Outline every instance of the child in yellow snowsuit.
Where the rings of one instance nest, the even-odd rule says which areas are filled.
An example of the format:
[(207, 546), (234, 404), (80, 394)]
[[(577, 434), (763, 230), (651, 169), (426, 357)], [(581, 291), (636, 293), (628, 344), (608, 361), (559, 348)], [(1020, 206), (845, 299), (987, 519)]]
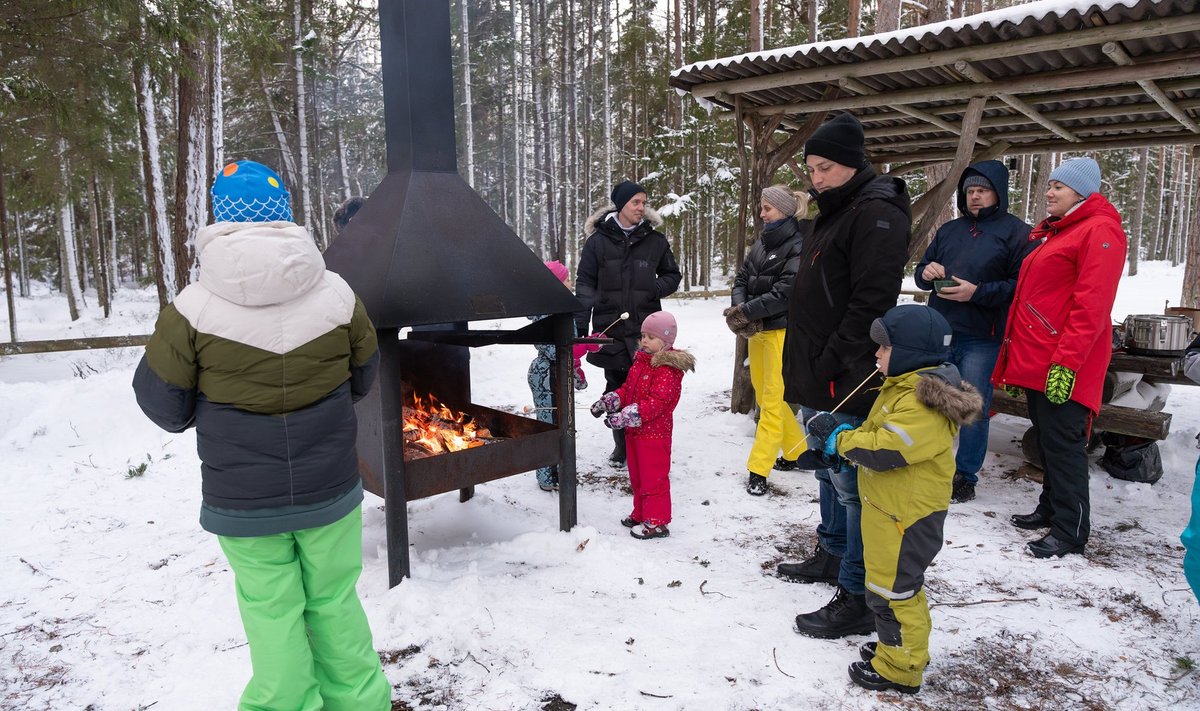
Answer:
[(832, 461), (841, 456), (857, 466), (862, 516), (867, 602), (874, 613), (879, 642), (868, 642), (859, 650), (862, 660), (850, 664), (850, 680), (867, 689), (917, 693), (929, 660), (928, 643), (932, 622), (923, 588), (924, 572), (942, 547), (943, 526), (950, 500), (955, 464), (953, 440), (960, 426), (979, 416), (983, 400), (974, 388), (962, 380), (955, 366), (946, 362), (951, 331), (941, 314), (923, 305), (906, 304), (895, 307), (871, 324), (870, 336), (879, 346), (877, 354), (879, 368), (887, 377), (865, 422), (857, 428), (834, 422), (831, 414), (821, 412), (808, 421), (810, 445), (824, 446), (824, 455)]

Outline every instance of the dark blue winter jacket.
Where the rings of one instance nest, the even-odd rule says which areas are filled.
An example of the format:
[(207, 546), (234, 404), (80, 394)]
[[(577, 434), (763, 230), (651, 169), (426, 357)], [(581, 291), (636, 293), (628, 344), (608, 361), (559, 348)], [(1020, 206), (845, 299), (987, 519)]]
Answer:
[[(1003, 338), (1007, 313), (1012, 300), (1021, 263), (1038, 243), (1029, 239), (1032, 227), (1008, 212), (1008, 170), (1000, 161), (990, 160), (970, 165), (960, 176), (957, 193), (957, 203), (962, 216), (946, 223), (939, 228), (915, 271), (915, 281), (919, 289), (932, 290), (934, 285), (920, 276), (930, 261), (943, 265), (948, 278), (959, 277), (978, 286), (970, 302), (960, 302), (939, 298), (934, 292), (930, 297), (930, 306), (940, 312), (950, 324), (954, 335), (989, 338), (999, 341)], [(999, 197), (997, 205), (981, 210), (977, 217), (968, 213), (963, 182), (972, 175), (984, 176), (991, 184)]]

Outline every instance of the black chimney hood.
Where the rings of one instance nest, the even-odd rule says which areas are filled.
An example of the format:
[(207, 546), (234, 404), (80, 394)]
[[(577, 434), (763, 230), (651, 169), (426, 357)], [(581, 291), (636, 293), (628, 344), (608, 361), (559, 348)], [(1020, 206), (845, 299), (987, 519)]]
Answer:
[(359, 295), (377, 329), (578, 311), (582, 306), (531, 250), (459, 175), (457, 169), (449, 3), (444, 0), (379, 0), (379, 9), (388, 174), (324, 255), (328, 268), (342, 276)]

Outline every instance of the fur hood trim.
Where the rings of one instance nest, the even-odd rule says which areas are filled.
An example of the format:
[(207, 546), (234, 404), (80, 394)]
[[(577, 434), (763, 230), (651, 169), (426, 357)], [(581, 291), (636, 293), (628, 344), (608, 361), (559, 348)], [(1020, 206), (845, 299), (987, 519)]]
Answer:
[[(601, 219), (608, 214), (616, 211), (615, 206), (611, 201), (604, 206), (598, 209), (589, 216), (585, 223), (584, 230), (585, 236), (589, 236), (595, 231), (595, 227)], [(647, 206), (645, 210), (644, 219), (650, 226), (656, 229), (663, 224), (663, 218), (654, 208)]]
[(979, 419), (982, 415), (983, 401), (981, 395), (970, 383), (963, 381), (956, 367), (950, 363), (935, 368), (918, 371), (919, 378), (915, 388), (916, 397), (925, 405), (941, 413), (960, 426), (967, 425)]
[(668, 366), (684, 372), (695, 371), (695, 359), (690, 352), (683, 350), (668, 349), (659, 352), (651, 357), (651, 364), (653, 367), (664, 366)]

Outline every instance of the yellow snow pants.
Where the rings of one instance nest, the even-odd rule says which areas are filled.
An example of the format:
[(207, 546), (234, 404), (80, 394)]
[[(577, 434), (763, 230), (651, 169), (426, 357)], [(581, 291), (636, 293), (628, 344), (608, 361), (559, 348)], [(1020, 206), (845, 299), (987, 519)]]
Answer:
[(747, 463), (749, 472), (766, 477), (770, 474), (781, 451), (785, 459), (794, 460), (806, 449), (804, 433), (795, 416), (784, 399), (783, 365), (782, 356), (786, 329), (774, 329), (757, 333), (748, 340), (748, 354), (751, 379), (760, 413), (754, 442)]
[(891, 681), (908, 686), (920, 686), (929, 658), (928, 646), (932, 620), (924, 591), (924, 573), (943, 545), (943, 529), (949, 503), (950, 486), (947, 480), (928, 471), (916, 471), (907, 468), (878, 472), (859, 468), (859, 489), (862, 511), (861, 523), (866, 573), (866, 601), (875, 614), (879, 641), (872, 665), (877, 672)]

